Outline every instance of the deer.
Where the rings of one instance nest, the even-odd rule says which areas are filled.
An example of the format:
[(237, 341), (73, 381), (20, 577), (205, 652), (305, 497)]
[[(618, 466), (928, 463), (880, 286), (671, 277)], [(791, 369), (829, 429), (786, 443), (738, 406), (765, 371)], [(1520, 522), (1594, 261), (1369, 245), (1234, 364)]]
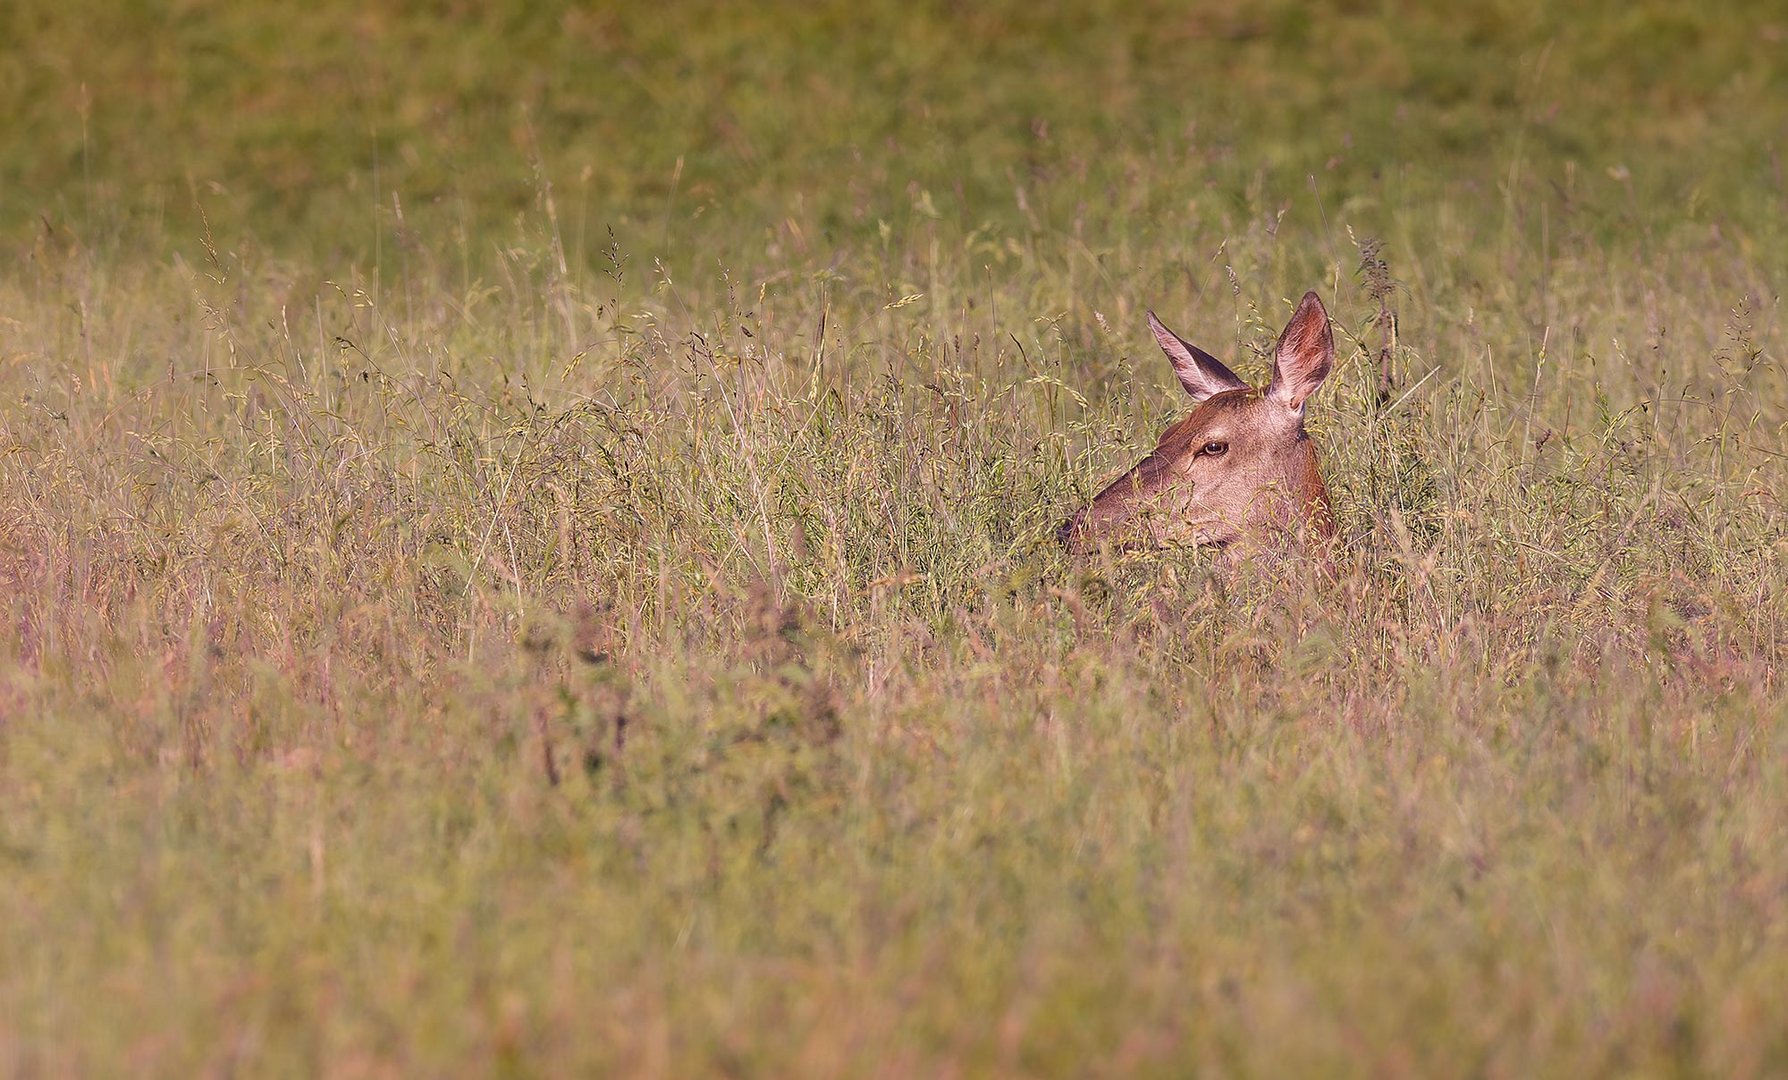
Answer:
[(1274, 346), (1271, 377), (1264, 388), (1254, 388), (1212, 355), (1179, 337), (1149, 311), (1147, 323), (1195, 408), (1165, 429), (1152, 452), (1100, 491), (1091, 502), (1059, 525), (1056, 538), (1073, 556), (1085, 556), (1106, 546), (1129, 550), (1203, 544), (1224, 550), (1225, 555), (1269, 549), (1287, 550), (1299, 543), (1327, 549), (1336, 532), (1315, 448), (1304, 426), (1305, 404), (1326, 379), (1334, 360), (1334, 341), (1327, 312), (1315, 291), (1306, 292)]

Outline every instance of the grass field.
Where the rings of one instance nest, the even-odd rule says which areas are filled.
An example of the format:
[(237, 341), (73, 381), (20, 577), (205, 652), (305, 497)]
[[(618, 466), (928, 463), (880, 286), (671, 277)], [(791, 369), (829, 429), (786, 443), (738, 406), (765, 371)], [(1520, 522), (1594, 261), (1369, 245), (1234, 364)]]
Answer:
[[(1788, 331), (1788, 19), (1774, 3), (1094, 3), (530, 4), (321, 0), (299, 7), (202, 1), (12, 0), (0, 22), (0, 764), (0, 1075), (1775, 1075), (1788, 1074)], [(1053, 530), (1187, 405), (1142, 322), (1147, 307), (1249, 375), (1307, 287), (1336, 317), (1337, 371), (1309, 409), (1345, 542), (1334, 581), (1286, 566), (1218, 570), (1197, 550), (1067, 561)]]

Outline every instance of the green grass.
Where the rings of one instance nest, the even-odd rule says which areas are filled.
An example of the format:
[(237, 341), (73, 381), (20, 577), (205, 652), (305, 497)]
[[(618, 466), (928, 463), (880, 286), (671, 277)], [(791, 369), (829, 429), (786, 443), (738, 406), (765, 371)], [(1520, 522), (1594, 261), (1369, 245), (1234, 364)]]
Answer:
[[(1776, 1075), (1788, 1070), (1788, 544), (1782, 284), (1788, 277), (1788, 23), (1767, 4), (1213, 5), (800, 5), (495, 6), (322, 0), (299, 16), (270, 5), (20, 0), (1, 14), (0, 115), (0, 700), (0, 1074), (526, 1074)], [(1337, 318), (1338, 368), (1310, 410), (1346, 542), (1334, 582), (1285, 565), (1215, 571), (1198, 551), (1072, 564), (1050, 542), (1056, 526), (1185, 406), (1141, 319), (1146, 306), (1253, 377), (1289, 302), (1314, 286)]]

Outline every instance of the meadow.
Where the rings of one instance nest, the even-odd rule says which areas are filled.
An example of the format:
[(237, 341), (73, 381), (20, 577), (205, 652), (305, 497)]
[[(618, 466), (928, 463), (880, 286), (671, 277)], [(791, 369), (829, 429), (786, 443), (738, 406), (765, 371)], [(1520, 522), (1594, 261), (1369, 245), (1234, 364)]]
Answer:
[[(319, 0), (300, 8), (206, 0), (13, 0), (0, 14), (0, 1071), (0, 1075), (889, 1075), (1767, 1076), (1788, 1073), (1788, 332), (1788, 20), (1774, 3), (1081, 3), (570, 4)], [(1337, 370), (1308, 408), (1343, 537), (1333, 580), (1294, 564), (1219, 566), (1198, 549), (1066, 558), (1054, 529), (1188, 406), (1142, 321), (1146, 308), (1256, 380), (1295, 299), (1314, 287), (1336, 319)]]

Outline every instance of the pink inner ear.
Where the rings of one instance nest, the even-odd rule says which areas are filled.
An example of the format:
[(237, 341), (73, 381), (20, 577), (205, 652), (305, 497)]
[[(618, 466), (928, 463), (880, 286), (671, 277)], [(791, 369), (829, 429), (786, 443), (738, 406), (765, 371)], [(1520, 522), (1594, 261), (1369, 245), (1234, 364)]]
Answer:
[(1232, 390), (1247, 388), (1247, 384), (1215, 357), (1179, 337), (1165, 326), (1151, 311), (1147, 316), (1149, 325), (1158, 343), (1168, 358), (1183, 387), (1194, 400), (1201, 402), (1213, 395)]
[(1332, 367), (1334, 352), (1333, 337), (1328, 315), (1314, 291), (1307, 292), (1282, 334), (1276, 349), (1273, 373), (1267, 396), (1293, 409), (1300, 409), (1307, 398), (1320, 386)]

